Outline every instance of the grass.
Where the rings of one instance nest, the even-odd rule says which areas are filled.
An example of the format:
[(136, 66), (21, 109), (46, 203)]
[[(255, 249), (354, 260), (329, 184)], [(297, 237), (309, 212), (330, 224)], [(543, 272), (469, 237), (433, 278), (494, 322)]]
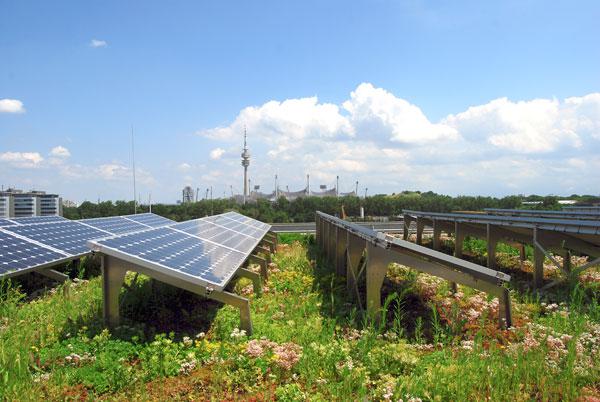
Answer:
[(235, 291), (250, 297), (255, 334), (250, 338), (238, 331), (239, 317), (236, 310), (140, 276), (134, 282), (133, 275), (126, 277), (130, 289), (120, 296), (125, 324), (109, 333), (100, 321), (102, 304), (101, 283), (98, 277), (65, 283), (30, 301), (18, 283), (3, 282), (0, 294), (0, 397), (10, 400), (61, 400), (72, 399), (145, 400), (341, 400), (575, 400), (600, 396), (600, 312), (598, 291), (576, 286), (555, 305), (535, 297), (521, 297), (513, 290), (515, 327), (501, 332), (497, 327), (493, 300), (461, 286), (459, 294), (449, 294), (446, 282), (394, 265), (384, 284), (384, 307), (380, 324), (368, 320), (346, 295), (345, 280), (334, 275), (332, 269), (317, 255), (312, 236), (285, 236), (274, 259), (275, 266), (260, 298), (253, 296), (248, 280), (235, 282)]

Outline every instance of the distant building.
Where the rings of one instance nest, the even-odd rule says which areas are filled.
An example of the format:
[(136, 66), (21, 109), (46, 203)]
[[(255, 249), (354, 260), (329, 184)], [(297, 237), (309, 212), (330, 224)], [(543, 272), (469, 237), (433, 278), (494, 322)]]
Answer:
[(63, 199), (62, 203), (63, 207), (70, 208), (75, 208), (79, 205), (75, 202), (70, 200), (65, 200)]
[(194, 202), (194, 191), (192, 187), (188, 186), (186, 186), (182, 191), (182, 203), (189, 203)]
[(28, 192), (24, 192), (16, 189), (9, 189), (0, 193), (0, 216), (5, 218), (37, 216), (63, 215), (62, 204), (62, 199), (56, 194), (47, 194), (43, 191), (37, 191), (33, 190)]

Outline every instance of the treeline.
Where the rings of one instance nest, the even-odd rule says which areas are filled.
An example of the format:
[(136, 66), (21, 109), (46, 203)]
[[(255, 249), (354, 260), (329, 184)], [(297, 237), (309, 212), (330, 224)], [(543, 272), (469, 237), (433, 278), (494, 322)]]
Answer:
[[(192, 219), (233, 210), (265, 222), (303, 222), (314, 221), (314, 215), (317, 210), (332, 214), (340, 215), (343, 207), (348, 217), (358, 217), (362, 205), (367, 220), (376, 217), (388, 217), (392, 219), (400, 215), (403, 209), (410, 209), (435, 212), (466, 211), (473, 211), (485, 208), (514, 208), (561, 209), (556, 196), (509, 196), (501, 198), (477, 196), (460, 196), (454, 197), (428, 192), (404, 192), (400, 194), (370, 196), (366, 198), (350, 197), (327, 197), (323, 198), (307, 197), (289, 201), (283, 198), (274, 203), (264, 200), (244, 205), (240, 205), (229, 199), (202, 200), (193, 203), (169, 205), (157, 204), (152, 206), (152, 212), (179, 221)], [(64, 216), (71, 219), (76, 219), (134, 214), (134, 202), (118, 201), (106, 201), (98, 203), (85, 202), (75, 208), (64, 208)], [(593, 197), (573, 195), (569, 198), (585, 202), (594, 202)], [(138, 206), (138, 212), (149, 212), (148, 205)], [(542, 201), (536, 205), (522, 205), (522, 201)]]

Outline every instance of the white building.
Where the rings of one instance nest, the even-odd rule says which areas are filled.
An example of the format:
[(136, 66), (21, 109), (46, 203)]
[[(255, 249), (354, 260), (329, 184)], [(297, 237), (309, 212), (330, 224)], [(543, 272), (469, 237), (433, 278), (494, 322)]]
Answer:
[(0, 192), (0, 216), (5, 218), (37, 216), (63, 215), (62, 204), (62, 200), (57, 194), (47, 194), (43, 191), (36, 191), (24, 192), (20, 190), (8, 189), (9, 190)]

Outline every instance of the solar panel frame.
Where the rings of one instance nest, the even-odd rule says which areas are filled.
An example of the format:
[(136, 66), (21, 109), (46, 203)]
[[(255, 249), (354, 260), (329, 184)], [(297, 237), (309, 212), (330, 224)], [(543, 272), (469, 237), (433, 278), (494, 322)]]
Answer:
[(17, 225), (19, 224), (15, 222), (10, 220), (11, 219), (0, 218), (0, 227), (11, 226)]
[(120, 216), (113, 216), (115, 217), (92, 218), (80, 220), (78, 222), (91, 226), (97, 229), (105, 231), (111, 234), (120, 234), (144, 230), (145, 230), (151, 227)]
[[(51, 222), (43, 224), (38, 224), (18, 225), (6, 227), (2, 229), (60, 251), (72, 257), (79, 257), (88, 254), (89, 250), (87, 246), (87, 241), (93, 238), (98, 239), (113, 235), (111, 233), (94, 228), (78, 221), (67, 220), (63, 222)], [(67, 240), (59, 240), (67, 238)]]
[[(182, 231), (167, 227), (160, 227), (141, 232), (129, 233), (98, 240), (91, 240), (87, 243), (93, 251), (100, 252), (155, 271), (178, 278), (187, 282), (204, 287), (208, 287), (218, 290), (223, 290), (247, 258), (245, 254), (235, 250), (200, 238)], [(211, 252), (216, 252), (223, 259), (231, 257), (227, 262), (228, 268), (224, 268), (219, 281), (217, 281), (213, 264), (206, 266), (204, 270), (204, 276), (192, 274), (191, 268), (183, 268), (186, 264), (171, 266), (167, 264), (165, 260), (176, 261), (178, 265), (183, 261), (177, 259), (187, 252), (189, 254), (194, 245), (198, 247), (208, 247)], [(157, 252), (158, 248), (133, 253), (133, 245), (158, 243), (162, 242), (164, 248), (164, 240), (158, 241), (161, 237), (172, 236), (179, 242), (188, 244), (188, 248), (177, 251), (173, 250), (163, 261), (157, 260), (151, 252)], [(129, 244), (117, 245), (128, 239), (133, 241)], [(196, 255), (195, 259), (201, 258), (202, 255)], [(217, 262), (223, 266), (220, 261)]]
[(177, 223), (177, 222), (159, 215), (152, 213), (141, 213), (143, 214), (125, 215), (122, 217), (150, 227), (159, 227), (168, 226)]
[[(4, 230), (0, 228), (0, 278), (6, 278), (30, 272), (39, 270), (71, 261), (73, 258), (60, 251), (47, 246), (40, 243)], [(19, 259), (22, 261), (12, 260), (12, 267), (7, 267), (9, 261), (7, 256), (16, 253), (20, 253), (19, 247), (26, 247), (28, 257)], [(35, 260), (34, 264), (23, 262), (29, 260)], [(10, 251), (5, 252), (4, 249), (10, 247)]]
[(16, 217), (10, 218), (10, 220), (20, 225), (41, 224), (60, 222), (69, 221), (69, 219), (56, 215), (50, 215), (46, 216), (40, 216), (20, 217)]
[(600, 221), (558, 219), (552, 218), (530, 217), (520, 217), (478, 214), (454, 213), (444, 213), (403, 210), (403, 214), (422, 217), (430, 219), (436, 219), (460, 222), (467, 222), (483, 224), (488, 223), (502, 226), (527, 228), (530, 229), (535, 228), (560, 232), (593, 235), (600, 234)]

